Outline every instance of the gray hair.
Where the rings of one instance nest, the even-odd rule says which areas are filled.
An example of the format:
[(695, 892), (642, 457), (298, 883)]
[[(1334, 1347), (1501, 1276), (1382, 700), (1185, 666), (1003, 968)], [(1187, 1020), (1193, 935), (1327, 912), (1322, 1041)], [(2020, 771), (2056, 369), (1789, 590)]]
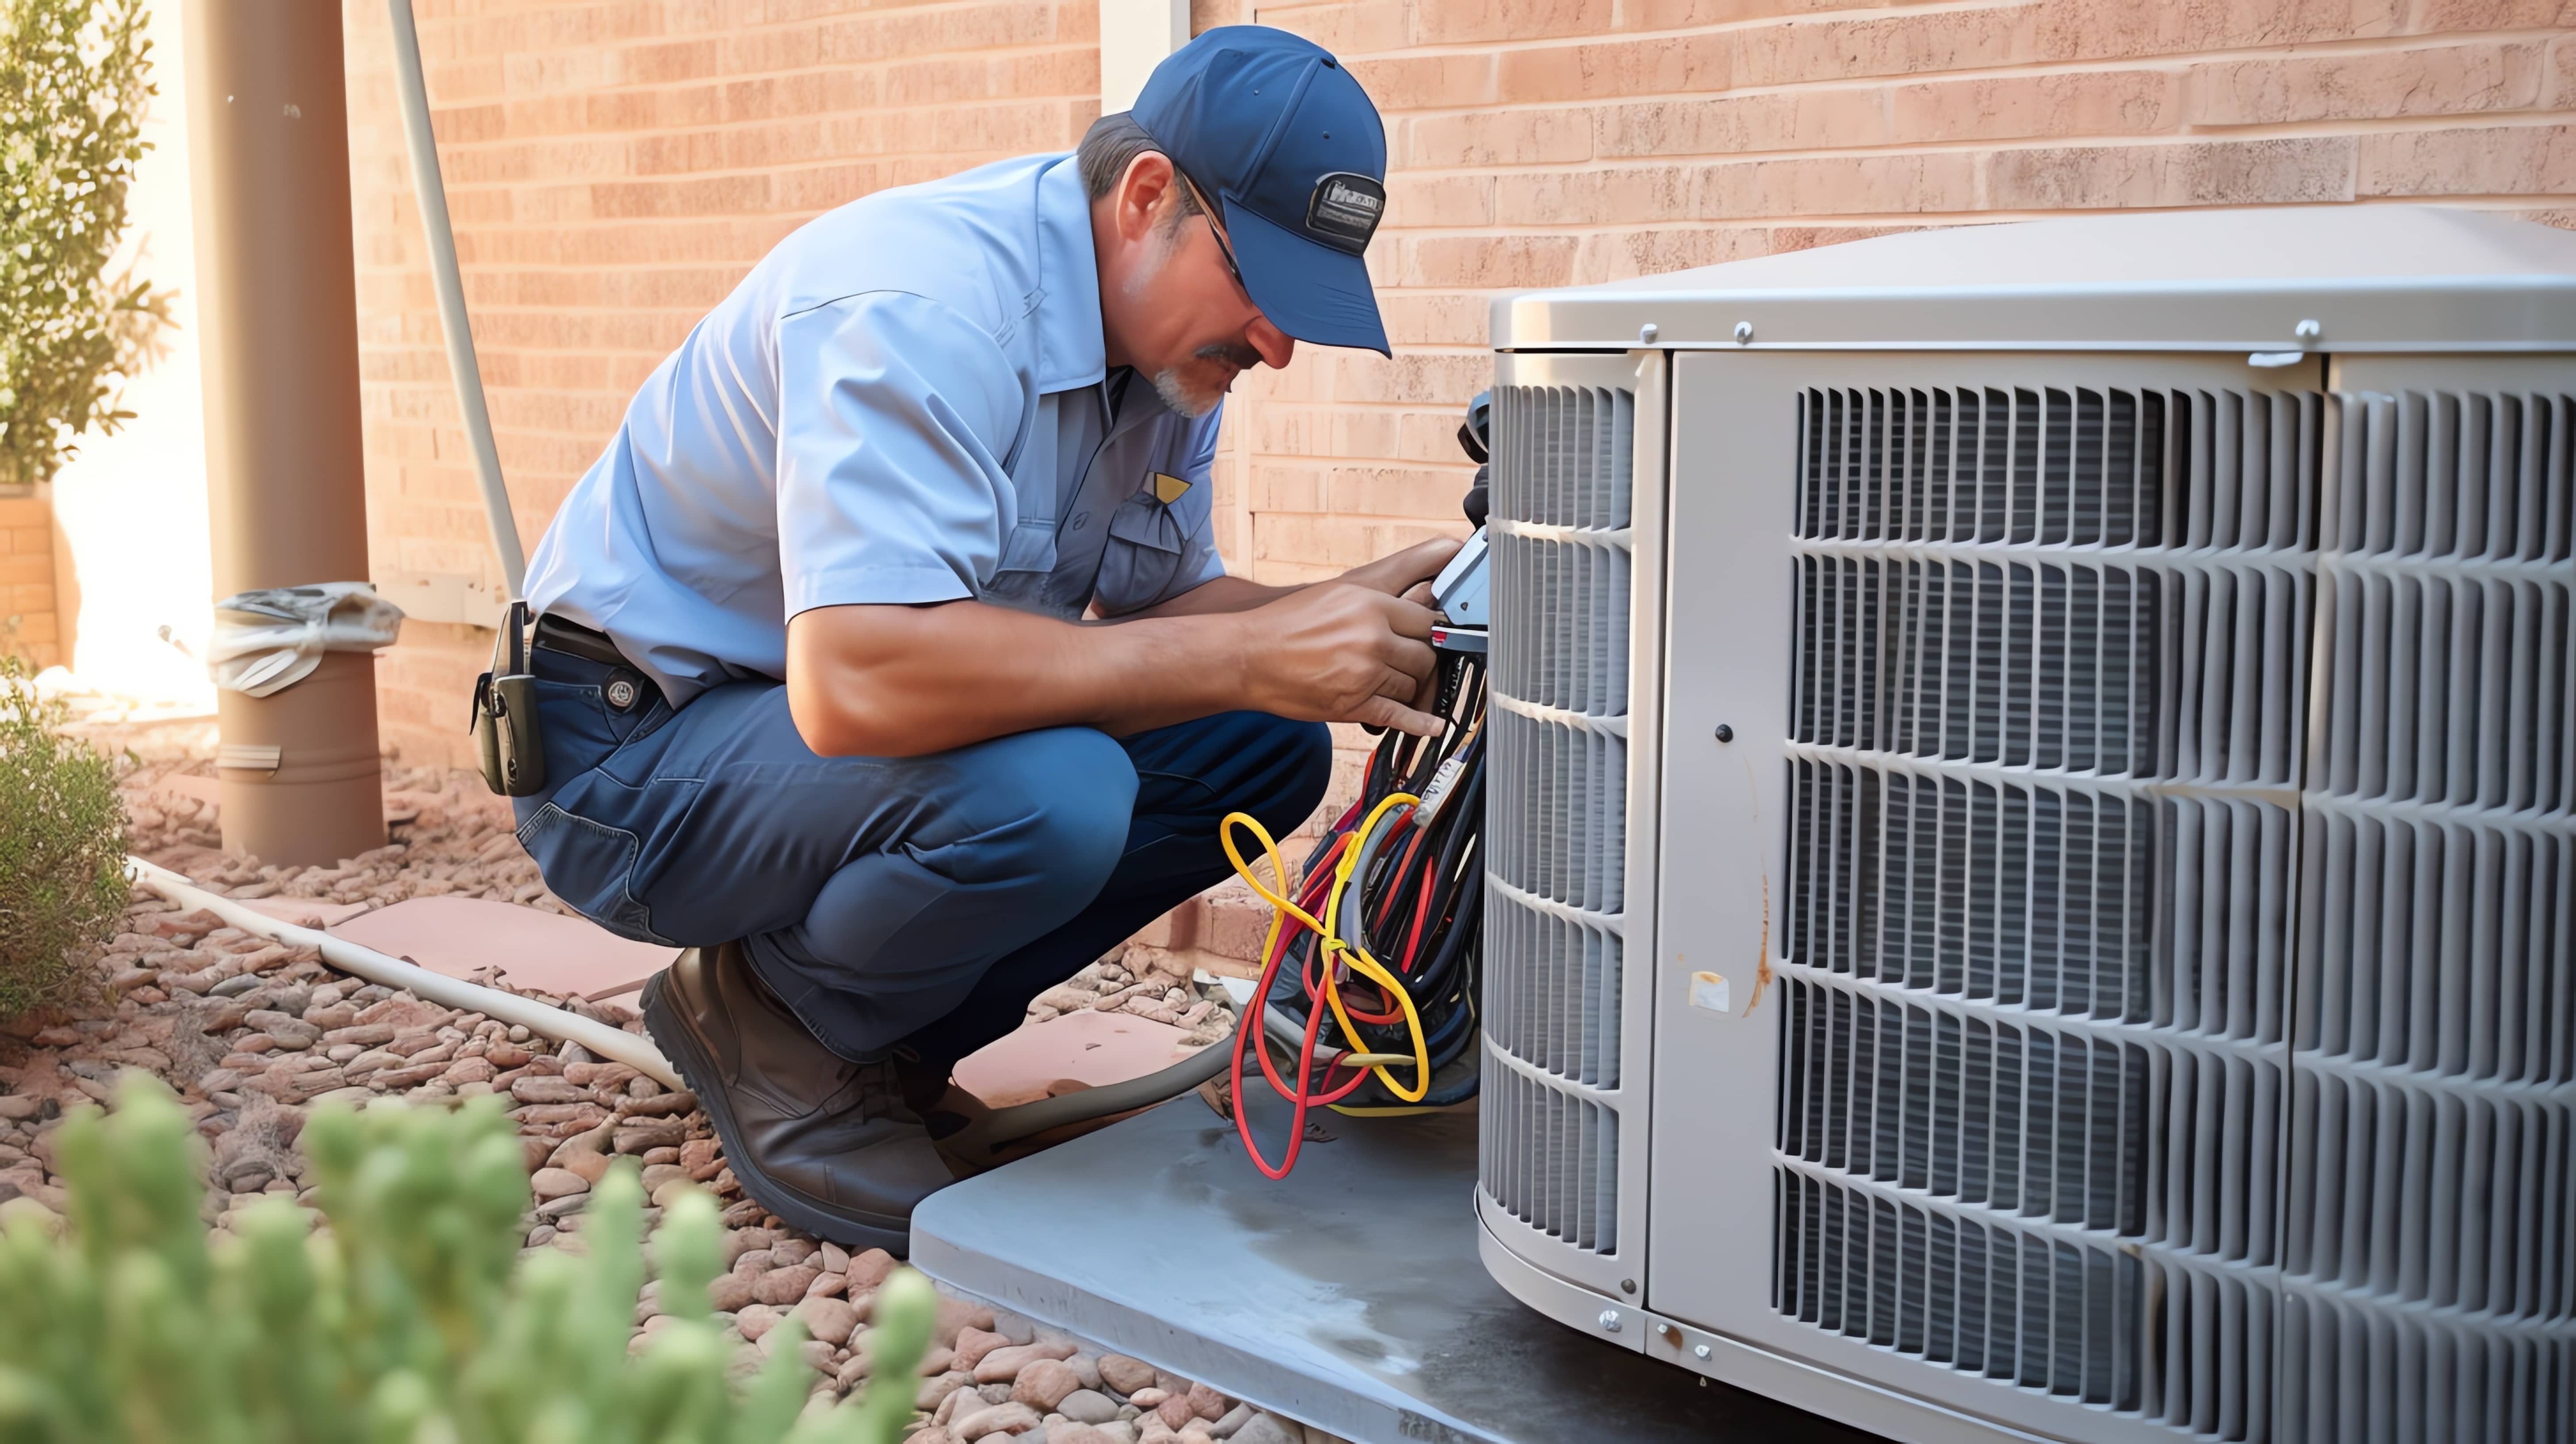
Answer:
[[(1165, 152), (1128, 111), (1104, 114), (1089, 127), (1077, 150), (1077, 162), (1087, 197), (1095, 201), (1110, 193), (1139, 154)], [(1174, 188), (1179, 208), (1173, 215), (1171, 224), (1201, 210), (1189, 186)]]

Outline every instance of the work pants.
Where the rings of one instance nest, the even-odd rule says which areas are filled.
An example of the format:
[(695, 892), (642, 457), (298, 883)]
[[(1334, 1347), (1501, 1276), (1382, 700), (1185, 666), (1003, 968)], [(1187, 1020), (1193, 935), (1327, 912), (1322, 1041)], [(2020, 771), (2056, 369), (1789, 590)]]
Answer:
[(644, 682), (631, 710), (610, 706), (608, 682), (637, 674), (543, 648), (535, 652), (547, 788), (516, 802), (520, 837), (556, 896), (617, 934), (670, 946), (712, 946), (741, 939), (757, 974), (830, 1049), (863, 1062), (906, 1042), (932, 1063), (950, 1062), (1017, 1027), (1029, 1000), (1230, 871), (1217, 841), (1219, 819), (1240, 809), (1284, 836), (1320, 801), (1330, 767), (1327, 729), (1249, 711), (1224, 714), (1118, 739), (1082, 726), (1041, 729), (916, 758), (822, 757), (809, 750), (791, 721), (784, 685), (759, 680), (711, 688), (675, 712)]

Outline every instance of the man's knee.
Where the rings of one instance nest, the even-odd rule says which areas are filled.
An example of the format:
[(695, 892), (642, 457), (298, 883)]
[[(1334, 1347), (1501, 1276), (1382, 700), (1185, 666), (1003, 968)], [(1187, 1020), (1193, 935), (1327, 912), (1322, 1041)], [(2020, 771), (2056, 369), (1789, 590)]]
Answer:
[(1054, 728), (1000, 740), (981, 749), (991, 755), (976, 759), (987, 806), (988, 837), (1009, 855), (1016, 871), (1044, 878), (1047, 892), (1065, 894), (1069, 911), (1080, 908), (1102, 887), (1123, 853), (1132, 822), (1137, 785), (1136, 771), (1122, 748), (1104, 734), (1089, 728)]

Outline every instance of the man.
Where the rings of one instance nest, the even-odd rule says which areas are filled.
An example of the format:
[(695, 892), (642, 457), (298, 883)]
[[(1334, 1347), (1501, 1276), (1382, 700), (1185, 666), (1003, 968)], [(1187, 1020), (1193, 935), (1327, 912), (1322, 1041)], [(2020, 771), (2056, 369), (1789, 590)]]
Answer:
[(965, 1120), (935, 1108), (955, 1060), (1015, 1026), (1028, 1000), (1225, 873), (1216, 824), (1237, 809), (1284, 833), (1314, 809), (1328, 774), (1327, 720), (1434, 731), (1415, 701), (1433, 666), (1420, 590), (1455, 548), (1430, 542), (1311, 588), (1268, 588), (1226, 575), (1210, 539), (1209, 468), (1223, 395), (1244, 369), (1288, 364), (1297, 341), (1388, 350), (1362, 257), (1383, 208), (1384, 131), (1362, 88), (1325, 51), (1277, 30), (1235, 26), (1203, 35), (1160, 66), (1131, 113), (1102, 118), (1076, 154), (1029, 157), (849, 203), (785, 239), (655, 372), (540, 544), (529, 582), (547, 791), (517, 801), (521, 838), (556, 894), (615, 932), (688, 949), (642, 998), (647, 1026), (697, 1092), (747, 1193), (794, 1225), (847, 1243), (904, 1249), (912, 1205), (953, 1177), (934, 1140)]

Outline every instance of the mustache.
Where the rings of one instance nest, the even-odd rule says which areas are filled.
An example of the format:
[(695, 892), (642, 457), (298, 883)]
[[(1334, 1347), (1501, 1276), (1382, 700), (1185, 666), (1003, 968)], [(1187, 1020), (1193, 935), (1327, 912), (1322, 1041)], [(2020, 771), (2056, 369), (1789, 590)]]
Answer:
[(1238, 370), (1248, 370), (1262, 363), (1263, 358), (1257, 350), (1244, 343), (1216, 343), (1199, 348), (1194, 354), (1196, 359), (1226, 363)]

